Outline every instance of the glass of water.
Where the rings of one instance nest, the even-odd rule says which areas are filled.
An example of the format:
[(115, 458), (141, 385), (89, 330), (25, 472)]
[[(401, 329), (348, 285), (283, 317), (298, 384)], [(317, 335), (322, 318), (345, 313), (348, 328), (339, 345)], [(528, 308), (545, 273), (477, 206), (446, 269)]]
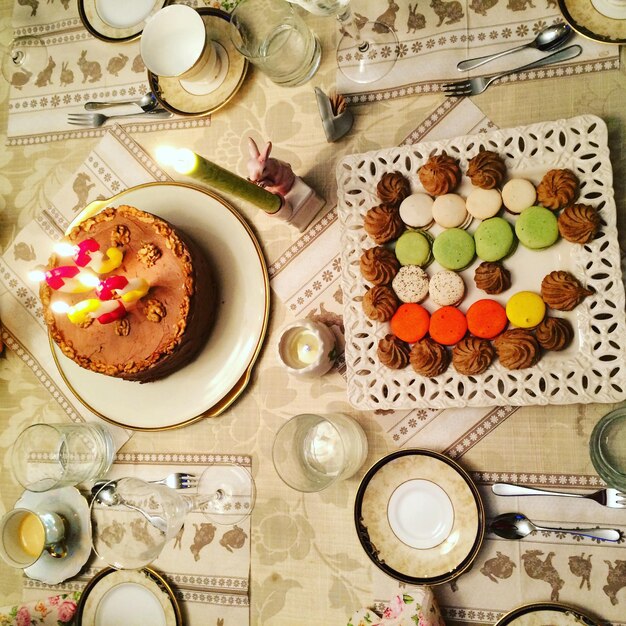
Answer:
[(366, 460), (368, 449), (367, 438), (361, 426), (351, 417), (341, 414), (323, 415), (301, 414), (292, 418), (282, 426), (275, 437), (272, 454), (274, 466), (281, 479), (292, 488), (304, 492), (314, 492), (323, 490), (338, 481), (346, 479), (356, 473)]
[(242, 0), (231, 13), (230, 22), (230, 36), (233, 44), (239, 52), (275, 83), (282, 86), (294, 86), (302, 84), (309, 80), (318, 69), (321, 58), (321, 50), (319, 42), (313, 33), (289, 3), (284, 0)]

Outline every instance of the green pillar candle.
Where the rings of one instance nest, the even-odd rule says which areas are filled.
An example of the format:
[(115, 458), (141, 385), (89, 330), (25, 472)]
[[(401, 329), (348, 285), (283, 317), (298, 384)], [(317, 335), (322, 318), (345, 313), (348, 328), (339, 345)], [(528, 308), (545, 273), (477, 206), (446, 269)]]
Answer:
[(228, 193), (248, 201), (270, 214), (278, 212), (284, 202), (280, 195), (274, 194), (243, 178), (205, 159), (201, 156), (185, 148), (178, 149), (165, 147), (157, 148), (156, 155), (157, 159), (161, 164), (174, 167), (177, 172), (181, 173), (220, 191)]

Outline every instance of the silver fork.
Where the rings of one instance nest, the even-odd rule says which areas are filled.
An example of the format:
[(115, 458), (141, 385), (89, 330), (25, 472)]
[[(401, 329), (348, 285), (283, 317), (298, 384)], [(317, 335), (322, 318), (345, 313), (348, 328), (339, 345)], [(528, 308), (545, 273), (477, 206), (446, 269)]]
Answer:
[(198, 480), (196, 476), (192, 474), (177, 472), (178, 473), (173, 473), (160, 480), (150, 481), (151, 482), (159, 484), (163, 484), (173, 489), (184, 489), (197, 486)]
[(589, 494), (562, 492), (533, 488), (507, 483), (495, 483), (492, 487), (493, 494), (504, 496), (532, 495), (551, 496), (558, 496), (590, 499), (595, 501), (602, 505), (612, 508), (626, 508), (626, 494), (612, 488), (602, 489)]
[(125, 114), (111, 115), (106, 115), (99, 113), (74, 113), (68, 114), (68, 124), (78, 126), (93, 127), (93, 128), (102, 126), (106, 121), (110, 119), (130, 117), (148, 117), (152, 119), (166, 119), (172, 117), (172, 113), (164, 109), (156, 109), (146, 112), (137, 112)]
[(492, 82), (507, 75), (575, 58), (581, 54), (582, 50), (581, 45), (572, 45), (528, 64), (490, 76), (478, 77), (456, 81), (442, 85), (441, 90), (450, 96), (463, 96), (476, 95), (485, 91)]

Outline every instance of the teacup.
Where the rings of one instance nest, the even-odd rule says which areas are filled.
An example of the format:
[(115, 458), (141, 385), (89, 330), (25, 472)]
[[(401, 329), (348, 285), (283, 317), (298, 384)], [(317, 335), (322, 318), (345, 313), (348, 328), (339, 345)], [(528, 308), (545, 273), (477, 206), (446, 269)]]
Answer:
[(66, 522), (62, 516), (53, 512), (36, 512), (26, 509), (16, 508), (5, 515), (0, 521), (0, 556), (11, 567), (23, 569), (33, 564), (46, 552), (55, 558), (61, 558), (67, 555), (66, 536)]

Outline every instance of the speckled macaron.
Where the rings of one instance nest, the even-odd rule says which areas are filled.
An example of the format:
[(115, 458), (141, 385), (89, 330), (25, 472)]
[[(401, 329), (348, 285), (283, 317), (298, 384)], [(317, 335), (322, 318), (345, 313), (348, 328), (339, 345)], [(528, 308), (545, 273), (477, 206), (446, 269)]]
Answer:
[(500, 192), (496, 189), (489, 189), (475, 188), (469, 195), (466, 200), (466, 208), (469, 214), (475, 218), (483, 220), (496, 216), (502, 206), (502, 198)]
[(475, 255), (475, 247), (474, 238), (467, 231), (457, 228), (452, 228), (444, 231), (435, 238), (433, 245), (433, 254), (438, 263), (446, 269), (458, 271), (464, 269), (472, 263)]
[(429, 287), (429, 295), (433, 302), (439, 306), (456, 306), (463, 300), (465, 293), (465, 285), (463, 279), (458, 273), (448, 270), (441, 270), (433, 275), (430, 280)]
[(541, 249), (546, 248), (554, 244), (557, 240), (559, 236), (558, 221), (553, 211), (539, 206), (532, 206), (522, 211), (517, 220), (515, 227), (515, 232), (520, 242), (526, 247), (532, 249)]
[(420, 267), (416, 265), (404, 265), (397, 273), (392, 282), (392, 287), (401, 302), (408, 303), (416, 303), (421, 301), (427, 297), (429, 290), (429, 278), (425, 271)]
[(460, 195), (450, 193), (436, 197), (432, 206), (432, 211), (433, 217), (436, 223), (445, 228), (465, 228), (471, 223), (472, 217), (468, 214), (465, 201)]
[(432, 209), (434, 200), (428, 195), (424, 193), (414, 193), (405, 198), (400, 205), (399, 210), (400, 217), (405, 224), (410, 227), (420, 229), (428, 229), (434, 222)]
[(484, 261), (495, 262), (507, 256), (514, 248), (516, 242), (512, 227), (508, 221), (499, 217), (495, 217), (483, 220), (474, 233), (474, 237), (477, 256)]
[(427, 266), (432, 260), (432, 254), (431, 250), (432, 244), (432, 238), (424, 232), (416, 230), (407, 230), (396, 240), (395, 251), (396, 257), (401, 265), (412, 265)]
[(502, 189), (502, 200), (504, 205), (508, 211), (515, 214), (519, 214), (525, 209), (534, 205), (537, 195), (535, 186), (529, 180), (518, 178), (513, 178), (506, 183)]

